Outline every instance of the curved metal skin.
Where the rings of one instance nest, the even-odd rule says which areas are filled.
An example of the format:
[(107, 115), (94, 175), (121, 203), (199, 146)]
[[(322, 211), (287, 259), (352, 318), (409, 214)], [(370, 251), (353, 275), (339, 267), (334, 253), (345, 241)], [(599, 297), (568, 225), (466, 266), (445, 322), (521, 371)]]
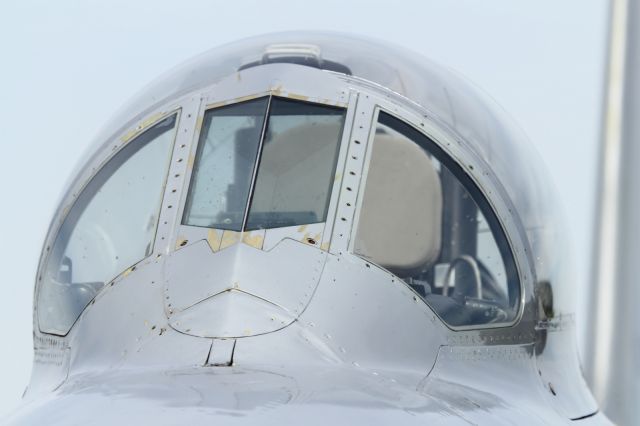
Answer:
[[(37, 305), (34, 310), (34, 366), (24, 405), (7, 420), (9, 424), (209, 424), (355, 424), (607, 424), (582, 379), (575, 347), (570, 275), (564, 269), (558, 229), (540, 161), (501, 111), (457, 76), (404, 50), (337, 34), (287, 33), (258, 37), (209, 51), (152, 84), (106, 128), (81, 164), (51, 224), (41, 257), (35, 301), (40, 290), (47, 254), (70, 207), (89, 180), (112, 155), (157, 121), (177, 111), (179, 119), (155, 241), (149, 256), (122, 273), (98, 292), (65, 336), (40, 332)], [(522, 287), (517, 319), (511, 323), (451, 328), (416, 293), (390, 272), (352, 253), (357, 201), (364, 182), (367, 150), (378, 110), (392, 114), (430, 137), (465, 170), (489, 201), (511, 245)], [(326, 223), (291, 228), (239, 233), (186, 226), (181, 222), (204, 112), (209, 107), (267, 95), (344, 107), (346, 115)], [(320, 53), (310, 65), (269, 59), (267, 45), (314, 45)]]

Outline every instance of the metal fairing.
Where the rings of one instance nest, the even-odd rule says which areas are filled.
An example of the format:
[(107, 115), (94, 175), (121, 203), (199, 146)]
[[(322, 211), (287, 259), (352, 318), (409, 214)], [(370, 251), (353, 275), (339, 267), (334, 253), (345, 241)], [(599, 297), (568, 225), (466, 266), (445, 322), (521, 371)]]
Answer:
[[(38, 307), (34, 307), (34, 369), (23, 407), (7, 419), (9, 424), (200, 424), (209, 423), (274, 425), (302, 421), (306, 424), (569, 424), (575, 418), (586, 424), (607, 424), (582, 380), (573, 343), (573, 315), (555, 302), (548, 276), (554, 269), (535, 256), (542, 252), (544, 237), (514, 206), (510, 188), (497, 178), (489, 156), (425, 106), (367, 79), (291, 64), (270, 64), (244, 69), (186, 89), (150, 108), (142, 108), (125, 128), (115, 127), (111, 136), (101, 141), (70, 186), (52, 222), (40, 260), (37, 296), (47, 255), (63, 219), (87, 181), (117, 151), (163, 117), (179, 111), (179, 120), (152, 253), (101, 288), (65, 336), (46, 335), (38, 329)], [(353, 239), (367, 173), (373, 126), (381, 110), (395, 116), (427, 135), (464, 169), (488, 200), (509, 240), (521, 286), (518, 314), (514, 322), (451, 328), (417, 294), (389, 271), (353, 254)], [(326, 222), (257, 231), (236, 232), (182, 225), (182, 219), (205, 110), (263, 96), (275, 96), (346, 108), (345, 119)]]
[(165, 269), (165, 305), (171, 326), (182, 333), (203, 337), (221, 338), (244, 337), (271, 332), (289, 325), (307, 305), (316, 287), (327, 253), (291, 239), (283, 239), (276, 247), (266, 252), (243, 243), (234, 245), (214, 254), (206, 241), (201, 241), (177, 251), (168, 256)]

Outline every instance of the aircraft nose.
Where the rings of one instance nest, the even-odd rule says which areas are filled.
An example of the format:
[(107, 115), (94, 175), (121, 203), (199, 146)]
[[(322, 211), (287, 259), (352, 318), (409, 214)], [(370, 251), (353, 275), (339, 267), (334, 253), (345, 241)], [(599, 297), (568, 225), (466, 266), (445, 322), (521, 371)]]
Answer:
[(178, 331), (195, 336), (213, 338), (228, 338), (250, 336), (276, 331), (292, 323), (307, 306), (316, 287), (326, 258), (326, 251), (289, 239), (285, 239), (268, 252), (240, 243), (214, 253), (205, 239), (172, 253), (167, 259), (165, 266), (164, 303), (170, 326)]

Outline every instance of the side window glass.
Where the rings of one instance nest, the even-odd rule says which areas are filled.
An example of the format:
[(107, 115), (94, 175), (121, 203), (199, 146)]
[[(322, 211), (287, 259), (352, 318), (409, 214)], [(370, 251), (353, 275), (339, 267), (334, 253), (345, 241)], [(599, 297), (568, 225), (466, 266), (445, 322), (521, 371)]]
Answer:
[(175, 133), (176, 115), (160, 122), (127, 144), (100, 170), (82, 191), (64, 220), (53, 244), (43, 272), (42, 284), (38, 296), (38, 315), (40, 329), (45, 333), (66, 334), (82, 311), (104, 285), (129, 267), (152, 253), (163, 190)]
[(475, 184), (455, 161), (424, 135), (412, 127), (385, 112), (380, 112), (376, 128), (354, 244), (354, 252), (388, 270), (400, 278), (428, 303), (446, 323), (452, 326), (465, 326), (511, 322), (517, 314), (520, 286), (517, 271), (507, 239), (491, 207)]

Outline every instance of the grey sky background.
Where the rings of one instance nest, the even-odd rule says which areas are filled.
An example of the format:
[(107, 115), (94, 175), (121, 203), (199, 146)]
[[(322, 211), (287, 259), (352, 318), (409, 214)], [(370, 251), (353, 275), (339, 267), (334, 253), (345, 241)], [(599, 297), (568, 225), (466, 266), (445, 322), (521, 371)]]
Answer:
[(485, 90), (515, 118), (544, 158), (567, 214), (574, 259), (578, 325), (583, 324), (586, 283), (589, 278), (592, 229), (608, 9), (606, 0), (454, 0), (392, 1), (362, 0), (178, 1), (152, 0), (130, 1), (59, 0), (52, 2), (26, 0), (0, 3), (0, 110), (2, 206), (0, 210), (0, 272), (2, 343), (0, 350), (0, 415), (15, 407), (29, 380), (32, 357), (32, 302), (34, 277), (41, 246), (56, 203), (70, 173), (89, 142), (110, 116), (129, 98), (153, 78), (177, 64), (211, 47), (252, 35), (276, 31), (310, 29), (339, 31), (369, 36), (402, 45), (460, 72)]

